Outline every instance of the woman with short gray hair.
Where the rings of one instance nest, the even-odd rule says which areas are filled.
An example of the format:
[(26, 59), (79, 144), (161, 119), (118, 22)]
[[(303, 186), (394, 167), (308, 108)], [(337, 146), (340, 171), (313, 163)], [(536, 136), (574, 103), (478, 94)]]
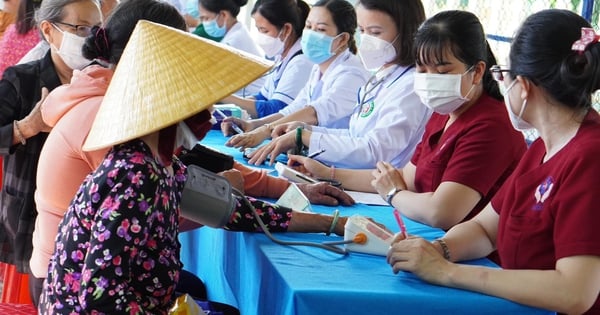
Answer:
[[(90, 33), (91, 27), (101, 24), (102, 20), (100, 9), (97, 0), (43, 0), (38, 13), (38, 27), (44, 40), (49, 43), (50, 49), (43, 58), (29, 63), (7, 68), (0, 83), (0, 153), (3, 157), (3, 183), (0, 200), (0, 261), (16, 265), (18, 271), (22, 273), (30, 273), (29, 262), (32, 251), (32, 233), (37, 213), (34, 200), (36, 181), (37, 164), (41, 149), (46, 139), (49, 128), (42, 120), (39, 106), (49, 91), (70, 81), (74, 69), (80, 69), (92, 62), (82, 57), (81, 50), (85, 37)], [(30, 279), (30, 291), (35, 304), (38, 300), (42, 282), (37, 281), (33, 275)]]

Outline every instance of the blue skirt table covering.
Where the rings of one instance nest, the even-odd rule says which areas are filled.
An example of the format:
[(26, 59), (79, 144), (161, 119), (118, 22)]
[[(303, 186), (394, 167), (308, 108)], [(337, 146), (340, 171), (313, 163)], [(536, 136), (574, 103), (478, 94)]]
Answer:
[[(243, 315), (266, 314), (289, 315), (306, 314), (482, 314), (554, 314), (548, 311), (532, 308), (502, 299), (469, 291), (431, 285), (406, 272), (394, 274), (383, 256), (354, 253), (344, 256), (318, 248), (302, 246), (291, 247), (276, 244), (260, 233), (233, 232), (206, 227), (180, 234), (182, 260), (186, 269), (198, 275), (206, 284), (209, 300), (225, 303), (237, 307)], [(357, 214), (372, 218), (384, 224), (395, 233), (399, 230), (393, 216), (391, 207), (358, 204), (350, 207), (336, 207), (346, 216)], [(222, 145), (226, 140), (219, 131), (211, 131), (201, 143), (232, 155), (239, 161), (243, 161), (240, 151)], [(443, 231), (404, 218), (408, 232), (431, 240), (443, 235)], [(324, 242), (343, 239), (341, 237), (319, 234), (285, 233), (274, 235), (283, 240)], [(331, 214), (336, 208), (332, 207), (312, 205), (313, 212)], [(498, 267), (485, 258), (465, 263), (477, 265)]]

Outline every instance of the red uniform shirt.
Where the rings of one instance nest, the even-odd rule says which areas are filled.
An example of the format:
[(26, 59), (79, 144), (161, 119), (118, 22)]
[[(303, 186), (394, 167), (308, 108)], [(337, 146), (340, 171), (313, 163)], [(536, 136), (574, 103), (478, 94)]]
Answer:
[(417, 192), (434, 192), (442, 182), (456, 182), (474, 189), (482, 195), (482, 199), (465, 218), (465, 220), (480, 212), (515, 168), (526, 149), (526, 145), (523, 135), (512, 127), (504, 104), (484, 93), (475, 104), (462, 114), (444, 131), (449, 116), (434, 113), (426, 125), (426, 129), (421, 141), (418, 145), (411, 161), (416, 167), (415, 180), (414, 185)]
[[(600, 256), (600, 231), (597, 226), (600, 221), (600, 211), (597, 198), (600, 187), (600, 117), (596, 111), (590, 110), (575, 137), (548, 161), (541, 163), (546, 153), (544, 143), (539, 139), (534, 142), (515, 171), (492, 201), (492, 206), (500, 215), (497, 239), (497, 247), (503, 269), (535, 269), (550, 270), (555, 269), (555, 263), (560, 258), (579, 255), (591, 255)], [(600, 301), (596, 300), (595, 304), (587, 314), (600, 314)]]

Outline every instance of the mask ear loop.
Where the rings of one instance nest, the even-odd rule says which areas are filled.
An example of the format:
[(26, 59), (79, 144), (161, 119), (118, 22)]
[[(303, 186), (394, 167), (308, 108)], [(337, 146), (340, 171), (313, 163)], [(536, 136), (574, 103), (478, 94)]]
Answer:
[[(344, 49), (344, 48), (348, 46), (347, 42), (345, 45), (342, 45), (335, 50), (336, 51), (331, 51), (332, 49), (330, 46), (330, 53), (334, 54), (332, 55), (337, 55), (339, 52), (340, 51)], [(333, 43), (337, 38), (346, 33), (347, 35), (347, 32), (343, 32), (333, 37), (332, 44), (333, 46)]]

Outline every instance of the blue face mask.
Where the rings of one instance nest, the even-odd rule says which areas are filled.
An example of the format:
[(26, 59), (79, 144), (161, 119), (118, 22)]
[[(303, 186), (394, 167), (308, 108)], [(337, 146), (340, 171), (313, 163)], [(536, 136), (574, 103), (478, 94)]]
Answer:
[(302, 51), (305, 56), (311, 61), (316, 64), (320, 64), (326, 61), (336, 54), (331, 51), (333, 42), (337, 36), (333, 37), (307, 29), (302, 32), (303, 34), (301, 40)]
[(220, 27), (217, 22), (218, 16), (213, 19), (209, 21), (203, 22), (203, 26), (205, 31), (209, 36), (214, 37), (218, 37), (216, 38), (223, 37), (226, 33), (226, 26), (224, 25)]

